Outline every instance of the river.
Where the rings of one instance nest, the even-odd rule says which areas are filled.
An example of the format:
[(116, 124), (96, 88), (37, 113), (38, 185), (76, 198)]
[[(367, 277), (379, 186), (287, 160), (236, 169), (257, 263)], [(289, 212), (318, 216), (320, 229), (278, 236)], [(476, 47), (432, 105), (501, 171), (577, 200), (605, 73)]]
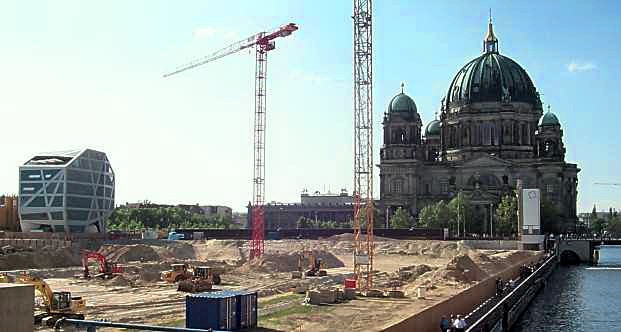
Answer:
[(515, 332), (546, 331), (621, 331), (621, 246), (602, 246), (600, 253), (600, 264), (595, 267), (585, 265), (575, 266), (559, 266), (555, 272), (550, 277), (545, 287), (534, 300), (514, 328)]

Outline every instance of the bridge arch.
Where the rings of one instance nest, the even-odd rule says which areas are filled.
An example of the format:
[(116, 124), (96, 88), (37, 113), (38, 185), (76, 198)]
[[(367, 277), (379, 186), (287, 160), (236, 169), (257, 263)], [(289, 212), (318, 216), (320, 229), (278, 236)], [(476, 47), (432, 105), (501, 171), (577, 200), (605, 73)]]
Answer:
[(560, 259), (561, 264), (572, 265), (579, 265), (581, 261), (581, 259), (577, 252), (567, 249), (561, 252)]

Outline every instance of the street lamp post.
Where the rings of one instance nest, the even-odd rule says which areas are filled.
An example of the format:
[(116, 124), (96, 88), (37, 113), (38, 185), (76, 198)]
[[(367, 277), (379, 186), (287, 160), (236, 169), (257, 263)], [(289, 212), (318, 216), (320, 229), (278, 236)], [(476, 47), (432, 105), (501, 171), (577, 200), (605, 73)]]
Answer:
[(494, 237), (493, 236), (493, 221), (492, 217), (493, 219), (492, 211), (493, 203), (490, 203), (490, 238)]

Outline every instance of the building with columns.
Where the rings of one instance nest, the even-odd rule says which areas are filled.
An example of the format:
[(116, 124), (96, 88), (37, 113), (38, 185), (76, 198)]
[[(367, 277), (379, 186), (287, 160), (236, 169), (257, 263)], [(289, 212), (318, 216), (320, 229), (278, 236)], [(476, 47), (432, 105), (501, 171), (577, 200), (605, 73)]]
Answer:
[(549, 107), (544, 114), (540, 96), (527, 72), (515, 61), (499, 52), (499, 44), (490, 18), (487, 31), (484, 37), (482, 54), (464, 65), (452, 79), (446, 95), (441, 102), (439, 117), (428, 123), (424, 128), (414, 100), (404, 93), (404, 89), (390, 101), (383, 119), (383, 144), (381, 148), (380, 175), (380, 202), (388, 217), (399, 207), (406, 208), (415, 218), (424, 206), (440, 200), (447, 201), (461, 192), (470, 200), (482, 222), (489, 220), (489, 216), (504, 195), (513, 194), (518, 179), (522, 180), (523, 188), (540, 188), (544, 199), (557, 206), (566, 222), (576, 222), (576, 201), (579, 169), (576, 164), (566, 162), (561, 123)]

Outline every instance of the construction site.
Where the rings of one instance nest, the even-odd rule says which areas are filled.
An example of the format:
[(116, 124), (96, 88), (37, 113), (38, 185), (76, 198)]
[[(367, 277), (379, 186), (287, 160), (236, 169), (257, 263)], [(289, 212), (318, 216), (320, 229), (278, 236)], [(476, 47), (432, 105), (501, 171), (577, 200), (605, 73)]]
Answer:
[[(447, 228), (435, 231), (446, 234), (440, 239), (422, 236), (397, 239), (375, 235), (374, 167), (373, 130), (373, 26), (371, 0), (353, 0), (353, 100), (354, 130), (352, 227), (350, 231), (319, 238), (268, 239), (264, 209), (266, 203), (265, 172), (267, 53), (276, 49), (275, 40), (291, 38), (300, 27), (294, 22), (270, 30), (259, 32), (167, 73), (163, 77), (176, 75), (244, 50), (255, 50), (252, 200), (249, 209), (249, 236), (245, 239), (212, 239), (208, 235), (192, 237), (172, 231), (165, 239), (112, 239), (106, 236), (98, 238), (42, 239), (27, 235), (0, 235), (0, 315), (5, 325), (0, 324), (0, 331), (57, 330), (88, 326), (142, 330), (138, 324), (149, 325), (148, 330), (166, 331), (165, 327), (193, 328), (202, 331), (234, 330), (287, 331), (435, 331), (441, 317), (452, 313), (467, 314), (494, 294), (496, 280), (516, 278), (520, 268), (542, 259), (540, 242), (535, 243), (534, 250), (519, 250), (519, 240), (451, 240)], [(113, 180), (97, 184), (113, 191)], [(9, 316), (26, 325), (7, 325)], [(407, 139), (404, 131), (399, 134), (402, 143)], [(22, 300), (16, 305), (11, 300), (15, 296)], [(395, 190), (402, 192), (400, 181)], [(67, 232), (70, 226), (59, 226)], [(539, 234), (531, 233), (539, 241)], [(16, 218), (12, 215), (1, 220)]]
[[(52, 253), (46, 248), (31, 250), (23, 249), (7, 252), (7, 245), (0, 257), (0, 270), (4, 270), (2, 281), (37, 285), (33, 280), (43, 281), (54, 292), (69, 292), (71, 297), (81, 300), (73, 314), (77, 318), (167, 326), (185, 326), (186, 295), (196, 291), (241, 290), (256, 292), (258, 296), (258, 328), (277, 331), (398, 330), (399, 323), (442, 303), (469, 289), (475, 289), (488, 280), (515, 271), (518, 267), (538, 259), (538, 252), (531, 251), (475, 249), (463, 242), (415, 240), (376, 239), (373, 288), (366, 292), (355, 291), (348, 295), (346, 286), (355, 278), (351, 255), (354, 245), (352, 234), (343, 234), (320, 240), (282, 240), (266, 241), (265, 252), (259, 257), (249, 258), (249, 242), (238, 240), (204, 240), (182, 241), (153, 240), (127, 244), (103, 244), (94, 251), (84, 251), (77, 247), (59, 248)], [(183, 288), (196, 274), (192, 272), (202, 266), (210, 267), (210, 274), (199, 278), (207, 282), (201, 289)], [(450, 304), (454, 309), (470, 305), (463, 299)], [(45, 305), (45, 297), (38, 293), (34, 303)], [(482, 299), (470, 296), (468, 300), (476, 302)], [(46, 330), (45, 324), (37, 324), (38, 329)]]

